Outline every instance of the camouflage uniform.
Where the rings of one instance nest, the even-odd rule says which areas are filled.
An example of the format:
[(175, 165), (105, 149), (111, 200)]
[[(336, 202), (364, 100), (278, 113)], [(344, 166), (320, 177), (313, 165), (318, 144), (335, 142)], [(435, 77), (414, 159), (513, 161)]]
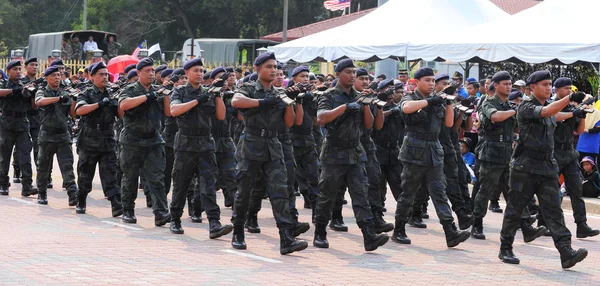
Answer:
[(67, 43), (63, 46), (61, 46), (61, 55), (63, 59), (69, 60), (73, 58), (73, 48), (71, 44), (69, 43)]
[(71, 43), (72, 51), (72, 55), (71, 59), (76, 60), (82, 60), (83, 45), (80, 41), (78, 42), (73, 42)]
[(237, 111), (235, 111), (231, 105), (231, 98), (223, 98), (226, 108), (226, 115), (225, 120), (213, 120), (212, 129), (212, 134), (215, 141), (215, 146), (217, 166), (218, 170), (217, 174), (217, 189), (221, 189), (227, 203), (233, 203), (233, 199), (236, 192), (237, 185), (235, 181), (235, 167), (236, 163), (235, 158), (235, 147), (234, 142), (231, 136), (231, 123)]
[(400, 150), (397, 139), (394, 138), (404, 137), (405, 129), (405, 125), (400, 107), (386, 106), (383, 111), (391, 110), (391, 114), (386, 117), (383, 126), (381, 130), (373, 130), (371, 134), (374, 142), (377, 148), (377, 157), (379, 161), (382, 174), (380, 182), (381, 205), (377, 206), (373, 204), (371, 206), (372, 210), (381, 211), (376, 209), (378, 207), (383, 208), (383, 199), (387, 193), (387, 183), (389, 183), (390, 188), (396, 201), (402, 192), (401, 185), (401, 176), (403, 169), (402, 162), (398, 159)]
[(111, 42), (113, 43), (107, 43), (107, 55), (109, 60), (119, 55), (119, 49), (120, 49), (122, 45), (119, 43), (115, 41)]
[[(38, 139), (40, 124), (40, 117), (38, 109), (33, 107), (32, 105), (29, 105), (29, 109), (27, 111), (27, 116), (29, 123), (29, 130), (31, 138), (32, 144), (34, 163), (37, 164), (38, 143)], [(14, 178), (20, 178), (20, 168), (19, 157), (16, 147), (13, 152), (13, 169), (15, 174)], [(21, 79), (21, 81), (25, 86), (32, 81), (26, 76)], [(36, 95), (31, 93), (30, 97), (34, 97)]]

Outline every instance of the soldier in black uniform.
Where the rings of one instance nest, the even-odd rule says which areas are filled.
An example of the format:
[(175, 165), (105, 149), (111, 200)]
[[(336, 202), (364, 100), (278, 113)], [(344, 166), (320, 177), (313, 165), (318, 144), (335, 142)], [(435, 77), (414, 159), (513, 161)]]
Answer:
[[(573, 211), (575, 222), (577, 224), (576, 237), (579, 238), (591, 237), (600, 234), (600, 230), (592, 229), (587, 225), (586, 210), (582, 195), (582, 184), (583, 178), (578, 163), (579, 153), (574, 147), (574, 133), (581, 134), (585, 128), (585, 120), (586, 114), (583, 110), (567, 105), (561, 112), (567, 114), (571, 113), (573, 116), (557, 123), (556, 129), (554, 135), (554, 156), (559, 167), (559, 174), (563, 174), (565, 187), (570, 199)], [(554, 84), (557, 100), (570, 95), (572, 83), (571, 79), (562, 77), (556, 80)], [(543, 213), (541, 213), (541, 218), (543, 218)]]
[(170, 116), (169, 103), (169, 98), (157, 94), (157, 87), (152, 85), (155, 76), (152, 58), (144, 58), (138, 62), (136, 69), (140, 77), (139, 81), (126, 87), (119, 96), (119, 108), (124, 111), (123, 122), (123, 129), (120, 135), (120, 162), (123, 175), (121, 186), (123, 207), (124, 207), (123, 221), (127, 223), (137, 223), (134, 211), (140, 168), (144, 173), (147, 182), (146, 186), (151, 196), (156, 226), (163, 226), (171, 220), (168, 211), (167, 198), (165, 193), (164, 180), (165, 159), (164, 142), (160, 134), (161, 118), (165, 116)]
[(79, 192), (78, 193), (78, 203), (76, 207), (76, 213), (82, 214), (86, 212), (86, 197), (92, 190), (92, 184), (97, 164), (99, 169), (100, 178), (104, 195), (111, 203), (112, 216), (117, 217), (123, 213), (120, 190), (117, 184), (116, 172), (117, 168), (116, 153), (116, 142), (114, 136), (114, 124), (118, 114), (117, 101), (115, 97), (108, 89), (108, 71), (106, 65), (102, 62), (98, 62), (90, 68), (91, 81), (94, 85), (78, 95), (75, 110), (76, 114), (81, 116), (79, 124), (80, 131), (77, 143), (78, 162), (77, 167)]
[(269, 52), (261, 55), (255, 60), (254, 66), (258, 73), (258, 81), (254, 83), (246, 83), (236, 91), (232, 101), (232, 106), (243, 111), (245, 130), (238, 143), (237, 154), (238, 161), (236, 178), (238, 183), (238, 189), (235, 200), (233, 218), (234, 228), (232, 247), (238, 249), (246, 249), (244, 227), (251, 191), (255, 187), (258, 174), (262, 172), (273, 210), (280, 236), (280, 254), (286, 254), (305, 249), (308, 245), (306, 241), (296, 240), (292, 233), (293, 223), (289, 208), (289, 197), (286, 180), (287, 174), (281, 144), (277, 135), (293, 125), (295, 117), (293, 106), (287, 106), (278, 98), (284, 90), (273, 88), (272, 83), (276, 77), (277, 62), (273, 53)]
[(325, 127), (327, 131), (321, 154), (322, 169), (319, 182), (320, 193), (317, 202), (315, 213), (315, 232), (313, 244), (319, 248), (329, 248), (329, 243), (327, 239), (326, 227), (331, 217), (332, 206), (341, 187), (347, 187), (351, 197), (356, 220), (363, 234), (365, 251), (373, 251), (389, 241), (389, 236), (384, 234), (377, 235), (369, 201), (367, 172), (365, 168), (366, 152), (360, 141), (363, 130), (373, 127), (374, 118), (370, 107), (357, 102), (357, 100), (361, 95), (354, 87), (356, 79), (356, 69), (352, 60), (344, 59), (337, 64), (335, 69), (338, 80), (337, 86), (328, 90), (319, 97), (317, 113), (317, 118), (320, 125)]
[(396, 212), (396, 221), (394, 233), (392, 239), (398, 243), (405, 244), (412, 243), (406, 234), (405, 225), (409, 218), (417, 190), (422, 186), (427, 186), (438, 216), (444, 230), (448, 247), (453, 247), (469, 238), (469, 232), (457, 230), (446, 195), (446, 181), (444, 177), (443, 162), (444, 152), (439, 140), (439, 134), (442, 126), (451, 127), (454, 123), (454, 114), (452, 105), (448, 103), (444, 109), (445, 95), (438, 96), (433, 94), (434, 90), (434, 74), (432, 68), (424, 67), (415, 72), (414, 78), (418, 80), (416, 91), (405, 96), (400, 103), (406, 126), (406, 135), (402, 144), (399, 157), (404, 167), (401, 178), (403, 191), (398, 200)]
[(40, 110), (41, 124), (39, 139), (38, 169), (37, 180), (37, 185), (39, 189), (38, 200), (38, 204), (47, 204), (47, 192), (48, 178), (50, 174), (50, 167), (54, 154), (57, 157), (63, 180), (63, 185), (66, 189), (69, 197), (68, 202), (69, 206), (75, 206), (77, 203), (77, 188), (73, 169), (74, 161), (72, 149), (72, 141), (69, 131), (69, 121), (68, 117), (75, 118), (74, 103), (69, 93), (60, 87), (61, 78), (58, 66), (51, 66), (45, 71), (44, 76), (48, 84), (45, 88), (38, 90), (36, 94), (35, 102)]
[(572, 116), (572, 114), (559, 114), (561, 110), (571, 102), (582, 103), (585, 94), (575, 93), (549, 104), (548, 99), (551, 94), (551, 75), (549, 70), (533, 72), (526, 81), (534, 95), (520, 104), (517, 111), (517, 117), (519, 132), (519, 137), (510, 164), (510, 177), (509, 181), (510, 189), (507, 194), (507, 204), (500, 237), (501, 245), (498, 257), (505, 263), (519, 264), (520, 260), (513, 253), (512, 246), (516, 232), (521, 220), (520, 216), (530, 201), (534, 194), (538, 197), (541, 209), (545, 216), (547, 225), (553, 237), (554, 243), (560, 254), (562, 267), (568, 269), (584, 259), (588, 253), (586, 249), (573, 250), (571, 246), (571, 234), (564, 221), (564, 217), (560, 203), (558, 171), (558, 165), (553, 155), (555, 130), (557, 122)]
[(23, 85), (20, 80), (22, 75), (22, 61), (14, 60), (8, 63), (6, 67), (6, 71), (8, 78), (0, 81), (0, 109), (3, 113), (0, 117), (0, 195), (8, 195), (10, 186), (8, 173), (13, 146), (17, 151), (22, 178), (22, 196), (29, 196), (37, 194), (38, 190), (32, 186), (32, 175), (31, 156), (32, 142), (29, 133), (29, 122), (27, 118), (27, 111), (30, 110), (33, 103), (32, 94), (24, 91)]
[(156, 73), (155, 84), (158, 85), (163, 85), (165, 80), (166, 80), (164, 75), (163, 77), (162, 74), (163, 71), (168, 69), (168, 67), (167, 66), (163, 64), (164, 65), (160, 65), (155, 68), (155, 75)]

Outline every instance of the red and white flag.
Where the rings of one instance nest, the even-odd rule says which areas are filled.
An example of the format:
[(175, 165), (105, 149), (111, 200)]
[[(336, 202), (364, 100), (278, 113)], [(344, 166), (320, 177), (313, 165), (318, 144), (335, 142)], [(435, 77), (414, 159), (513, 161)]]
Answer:
[(350, 1), (352, 0), (326, 0), (328, 1), (324, 1), (324, 7), (327, 9), (332, 11), (343, 10), (349, 7), (350, 7)]

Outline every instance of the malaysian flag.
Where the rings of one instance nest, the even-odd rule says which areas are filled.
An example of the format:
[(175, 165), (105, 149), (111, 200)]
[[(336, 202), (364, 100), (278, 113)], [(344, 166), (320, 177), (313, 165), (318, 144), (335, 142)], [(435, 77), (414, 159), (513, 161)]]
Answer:
[(343, 10), (351, 6), (350, 5), (351, 0), (326, 0), (328, 1), (324, 1), (324, 7), (327, 9), (332, 11)]
[(142, 49), (147, 49), (147, 43), (145, 39), (144, 41), (139, 44), (135, 49), (132, 54), (132, 56), (137, 57), (139, 53), (139, 50)]

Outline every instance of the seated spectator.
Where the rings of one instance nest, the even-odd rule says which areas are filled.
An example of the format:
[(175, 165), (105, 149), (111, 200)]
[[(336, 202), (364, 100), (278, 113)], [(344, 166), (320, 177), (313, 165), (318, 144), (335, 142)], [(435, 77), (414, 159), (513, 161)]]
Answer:
[(475, 155), (471, 152), (469, 151), (471, 147), (471, 139), (466, 137), (460, 140), (461, 148), (461, 154), (464, 162), (469, 170), (471, 181), (471, 182), (475, 182), (476, 180), (474, 170), (476, 159)]
[(597, 170), (594, 160), (591, 157), (587, 156), (582, 159), (580, 165), (583, 170), (582, 173), (584, 178), (583, 185), (583, 194), (582, 192), (583, 197), (593, 198), (597, 198), (600, 194), (600, 175)]

